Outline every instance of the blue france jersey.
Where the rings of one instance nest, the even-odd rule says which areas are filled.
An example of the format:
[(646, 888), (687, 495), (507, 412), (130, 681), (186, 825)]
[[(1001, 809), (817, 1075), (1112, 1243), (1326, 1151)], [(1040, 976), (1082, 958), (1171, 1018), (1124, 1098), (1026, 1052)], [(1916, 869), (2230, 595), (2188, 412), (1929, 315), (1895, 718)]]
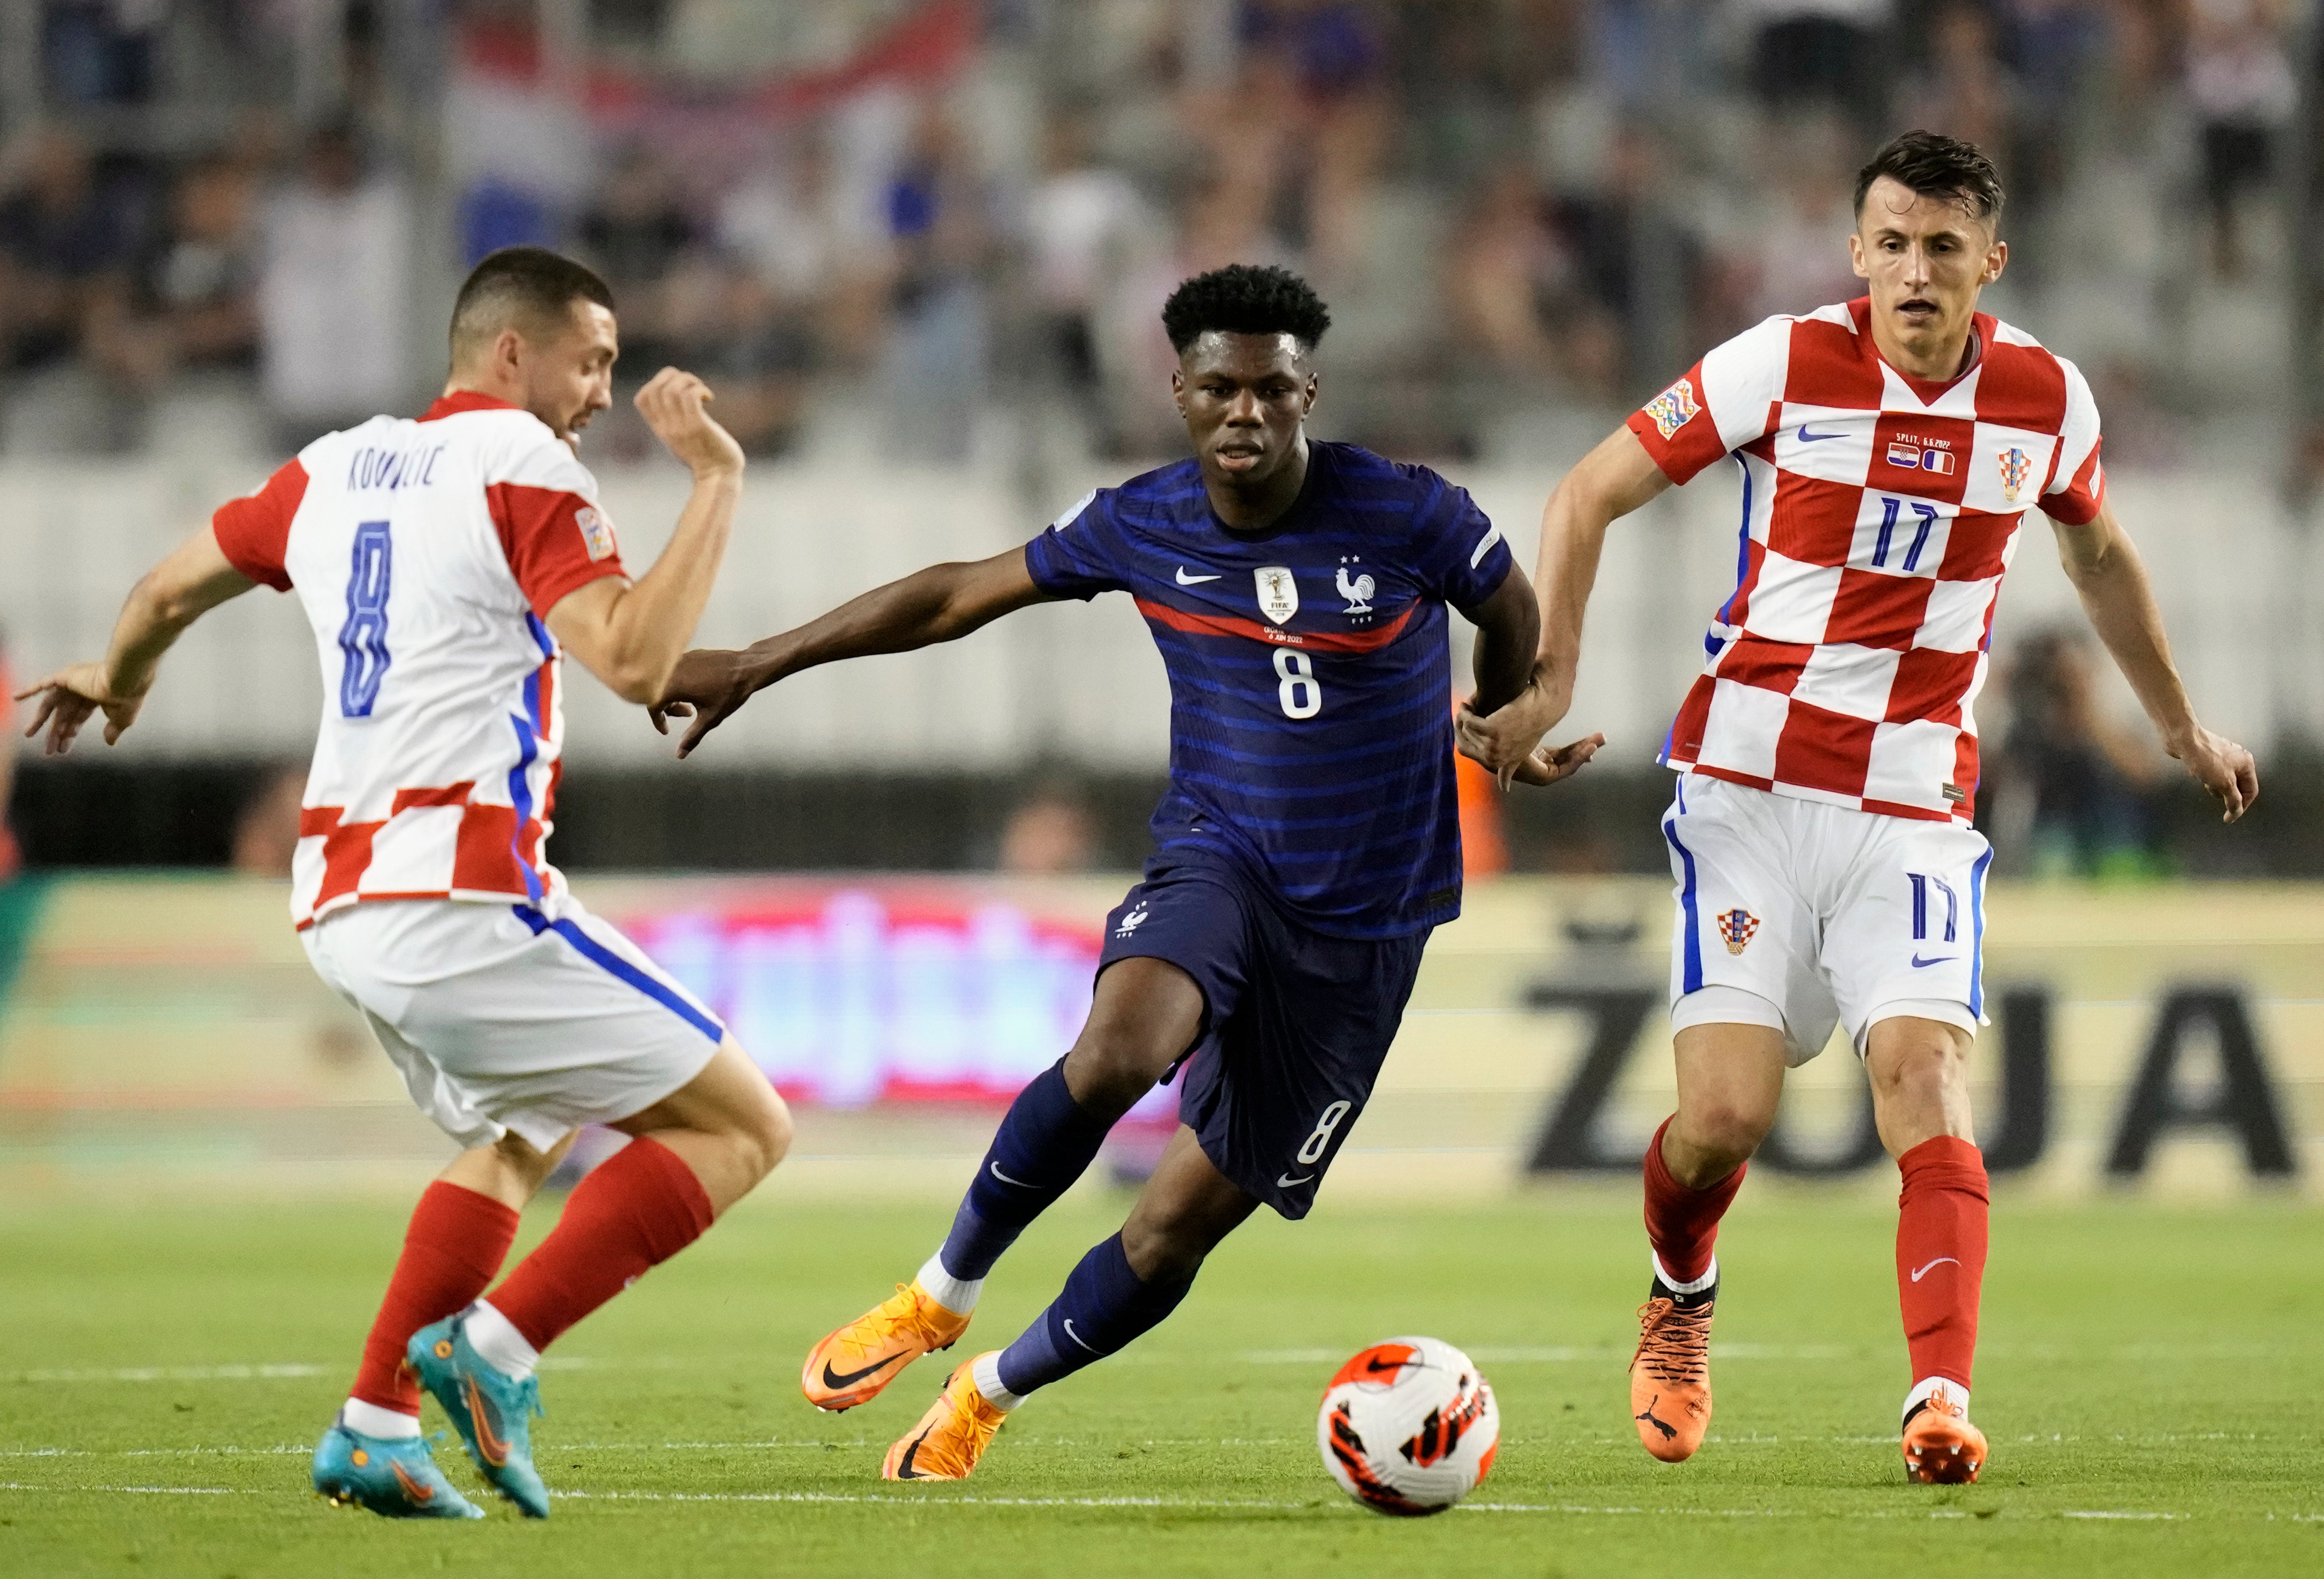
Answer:
[(1153, 818), (1157, 845), (1166, 852), (1224, 855), (1264, 880), (1295, 917), (1324, 934), (1365, 939), (1403, 935), (1451, 919), (1460, 912), (1461, 873), (1446, 605), (1474, 610), (1501, 585), (1513, 563), (1505, 541), (1464, 491), (1424, 467), (1396, 464), (1354, 446), (1314, 441), (1302, 495), (1278, 522), (1258, 533), (1230, 531), (1212, 511), (1196, 462), (1189, 459), (1093, 494), (1026, 547), (1031, 578), (1050, 596), (1084, 599), (1111, 589), (1131, 593), (1164, 658), (1172, 690), (1170, 788)]

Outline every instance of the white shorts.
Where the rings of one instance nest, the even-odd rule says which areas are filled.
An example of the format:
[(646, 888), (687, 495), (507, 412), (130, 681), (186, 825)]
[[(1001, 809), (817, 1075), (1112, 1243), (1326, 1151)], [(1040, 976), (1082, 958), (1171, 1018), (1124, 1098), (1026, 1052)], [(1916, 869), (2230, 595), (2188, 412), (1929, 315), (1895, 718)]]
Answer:
[(684, 1086), (707, 1064), (726, 1035), (722, 1022), (613, 926), (589, 914), (577, 901), (561, 895), (553, 919), (532, 906), (449, 900), (373, 901), (335, 911), (301, 934), (311, 963), (321, 979), (362, 1011), (422, 1112), (465, 1148), (493, 1144), (509, 1131), (544, 1150), (583, 1124), (625, 1120)]
[(1905, 818), (1781, 795), (1698, 774), (1683, 774), (1663, 825), (1677, 887), (1671, 987), (1673, 1027), (1735, 1022), (1767, 1025), (1784, 1033), (1786, 1062), (1795, 1067), (1820, 1054), (1836, 1024), (1844, 1024), (1860, 1057), (1872, 1023), (1900, 1015), (1933, 1019), (1975, 1032), (1982, 1022), (1983, 882), (1992, 853), (1985, 838), (1966, 824)]

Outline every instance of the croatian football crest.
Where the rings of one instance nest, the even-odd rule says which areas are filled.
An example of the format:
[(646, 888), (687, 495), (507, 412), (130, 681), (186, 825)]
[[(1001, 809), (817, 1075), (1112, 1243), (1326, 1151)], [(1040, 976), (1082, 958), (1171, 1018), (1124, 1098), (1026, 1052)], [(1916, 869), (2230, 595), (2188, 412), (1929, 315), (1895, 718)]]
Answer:
[(1300, 603), (1293, 572), (1286, 567), (1261, 567), (1254, 571), (1259, 607), (1274, 624), (1282, 625), (1296, 614)]
[(1660, 436), (1667, 442), (1680, 429), (1701, 411), (1690, 378), (1682, 377), (1644, 407), (1644, 413), (1654, 422)]
[(575, 521), (584, 538), (586, 550), (591, 562), (599, 561), (613, 556), (617, 550), (617, 543), (612, 522), (595, 507), (584, 505), (576, 512)]
[(1738, 906), (1714, 918), (1718, 931), (1730, 955), (1741, 955), (1760, 926), (1760, 919)]
[(2010, 503), (2017, 502), (2022, 488), (2030, 478), (2031, 459), (2022, 448), (2013, 448), (2002, 452), (1997, 459), (2006, 498)]

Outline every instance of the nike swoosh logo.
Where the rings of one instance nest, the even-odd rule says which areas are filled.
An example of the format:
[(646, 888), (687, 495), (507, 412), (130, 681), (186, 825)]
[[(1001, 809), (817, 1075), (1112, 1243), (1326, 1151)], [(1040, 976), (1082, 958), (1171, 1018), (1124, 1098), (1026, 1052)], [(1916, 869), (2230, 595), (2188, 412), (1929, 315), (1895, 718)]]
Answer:
[(913, 1465), (918, 1447), (926, 1441), (928, 1433), (924, 1433), (908, 1445), (898, 1466), (898, 1479), (902, 1480), (924, 1478), (914, 1473)]
[(1176, 577), (1177, 584), (1183, 586), (1195, 585), (1219, 579), (1220, 576), (1216, 574), (1195, 576), (1189, 576), (1183, 566), (1176, 568)]
[(1924, 959), (1914, 953), (1910, 963), (1915, 968), (1923, 968), (1938, 964), (1957, 960), (1960, 956), (1935, 956)]
[(1073, 1320), (1066, 1318), (1062, 1325), (1067, 1336), (1093, 1355), (1102, 1355), (1102, 1352), (1090, 1345), (1074, 1331)]
[(1950, 1262), (1956, 1265), (1960, 1264), (1957, 1258), (1947, 1256), (1934, 1260), (1910, 1274), (1912, 1281), (1916, 1284), (1930, 1271), (1937, 1266)]
[(1399, 1372), (1409, 1362), (1400, 1361), (1383, 1364), (1377, 1356), (1368, 1359), (1367, 1369), (1370, 1373), (1379, 1374)]
[(989, 1164), (990, 1171), (995, 1178), (1007, 1185), (1017, 1187), (1027, 1188), (1038, 1187), (1029, 1183), (1011, 1178), (1001, 1170), (996, 1162)]
[(1797, 431), (1796, 437), (1800, 442), (1812, 442), (1846, 437), (1844, 433), (1837, 432), (1814, 433), (1807, 425), (1803, 424)]
[(899, 1353), (860, 1371), (844, 1375), (835, 1373), (827, 1360), (823, 1378), (824, 1385), (835, 1390), (844, 1390), (873, 1375), (889, 1366), (907, 1357)]
[(1312, 1180), (1315, 1176), (1304, 1176), (1295, 1178), (1287, 1175), (1278, 1176), (1277, 1186), (1280, 1188), (1289, 1188)]
[(505, 1465), (509, 1454), (509, 1445), (497, 1435), (489, 1403), (483, 1396), (475, 1380), (471, 1378), (466, 1380), (466, 1399), (480, 1454), (491, 1466), (499, 1467)]
[(434, 1488), (420, 1483), (401, 1464), (390, 1461), (390, 1468), (404, 1493), (412, 1502), (423, 1504), (432, 1501)]

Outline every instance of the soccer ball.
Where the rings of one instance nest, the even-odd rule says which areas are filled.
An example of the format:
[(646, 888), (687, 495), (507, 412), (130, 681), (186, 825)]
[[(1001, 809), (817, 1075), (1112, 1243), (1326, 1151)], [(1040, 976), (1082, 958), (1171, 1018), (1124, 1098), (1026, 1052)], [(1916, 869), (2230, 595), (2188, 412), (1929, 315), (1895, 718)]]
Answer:
[(1416, 1336), (1392, 1339), (1358, 1353), (1334, 1376), (1321, 1400), (1317, 1441), (1325, 1467), (1349, 1496), (1378, 1512), (1424, 1517), (1452, 1507), (1487, 1476), (1498, 1447), (1499, 1416), (1491, 1389), (1464, 1353), (1439, 1340)]

